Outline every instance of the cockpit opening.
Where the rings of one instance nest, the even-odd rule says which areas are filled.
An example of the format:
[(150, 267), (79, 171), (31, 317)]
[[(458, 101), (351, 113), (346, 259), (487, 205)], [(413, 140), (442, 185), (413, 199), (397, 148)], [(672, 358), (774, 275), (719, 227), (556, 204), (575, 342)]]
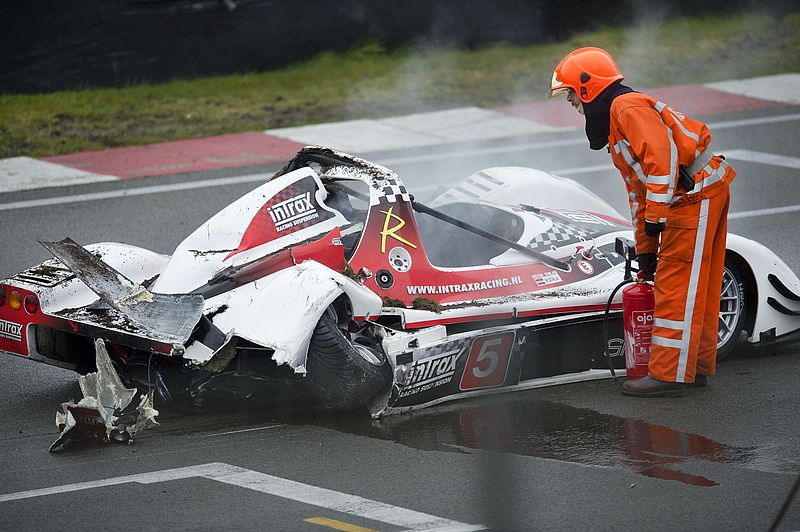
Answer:
[[(424, 213), (417, 213), (416, 218), (428, 258), (433, 265), (441, 267), (465, 267), (487, 265), (491, 259), (506, 252), (510, 248), (505, 244), (493, 241)], [(462, 220), (483, 230), (517, 243), (524, 231), (523, 221), (515, 215), (491, 205), (482, 204), (454, 203), (438, 206), (437, 210), (456, 219)]]
[(367, 184), (358, 180), (345, 180), (328, 178), (322, 175), (322, 180), (328, 195), (324, 203), (329, 207), (337, 210), (348, 220), (348, 224), (341, 227), (341, 240), (345, 250), (345, 256), (347, 260), (351, 258), (356, 248), (365, 224), (369, 208), (369, 192)]

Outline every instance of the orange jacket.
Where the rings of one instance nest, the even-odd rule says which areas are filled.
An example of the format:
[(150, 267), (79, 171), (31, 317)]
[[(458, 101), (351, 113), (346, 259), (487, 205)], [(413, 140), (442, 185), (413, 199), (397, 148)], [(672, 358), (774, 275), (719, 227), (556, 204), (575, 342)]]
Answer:
[[(658, 237), (647, 237), (644, 231), (644, 220), (657, 223), (667, 221), (669, 206), (686, 192), (678, 186), (679, 166), (690, 167), (711, 143), (711, 136), (705, 124), (684, 115), (649, 96), (634, 91), (616, 97), (611, 104), (610, 113), (609, 146), (613, 162), (622, 175), (628, 192), (632, 219), (634, 225), (637, 253), (654, 253), (658, 251)], [(732, 167), (719, 156), (714, 156), (705, 166), (694, 175), (695, 186), (691, 193), (707, 191), (732, 181), (736, 174)]]

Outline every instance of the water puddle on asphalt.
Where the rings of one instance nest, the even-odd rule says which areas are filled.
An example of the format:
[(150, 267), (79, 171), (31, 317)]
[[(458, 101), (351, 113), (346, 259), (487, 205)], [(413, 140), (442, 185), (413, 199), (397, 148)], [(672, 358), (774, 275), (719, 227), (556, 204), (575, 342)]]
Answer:
[(464, 453), (487, 451), (561, 461), (590, 466), (629, 469), (643, 476), (703, 487), (717, 486), (720, 482), (707, 476), (686, 472), (694, 468), (709, 471), (702, 463), (727, 464), (768, 473), (800, 473), (800, 463), (787, 457), (792, 455), (784, 446), (764, 447), (740, 447), (718, 442), (707, 437), (636, 419), (626, 418), (516, 394), (449, 403), (408, 414), (388, 416), (377, 420), (371, 420), (365, 412), (336, 414), (318, 409), (288, 405), (278, 409), (274, 404), (268, 408), (255, 401), (238, 402), (205, 407), (201, 413), (195, 408), (170, 412), (179, 419), (192, 411), (203, 430), (217, 432), (229, 430), (233, 433), (245, 431), (230, 429), (256, 423), (265, 424), (263, 413), (269, 411), (271, 424), (313, 425), (351, 434), (391, 441), (419, 450)]
[(481, 406), (465, 406), (464, 402), (431, 409), (410, 415), (390, 416), (369, 424), (352, 422), (339, 418), (333, 423), (320, 423), (337, 430), (390, 440), (417, 449), (454, 452), (470, 452), (482, 450), (569, 462), (586, 465), (615, 468), (624, 467), (644, 476), (696, 486), (708, 487), (720, 485), (715, 479), (682, 471), (691, 468), (690, 462), (708, 462), (716, 464), (733, 464), (752, 469), (771, 472), (800, 472), (798, 464), (784, 462), (777, 453), (774, 457), (767, 448), (738, 447), (720, 443), (709, 438), (636, 419), (630, 419), (548, 401), (515, 398), (496, 400)]

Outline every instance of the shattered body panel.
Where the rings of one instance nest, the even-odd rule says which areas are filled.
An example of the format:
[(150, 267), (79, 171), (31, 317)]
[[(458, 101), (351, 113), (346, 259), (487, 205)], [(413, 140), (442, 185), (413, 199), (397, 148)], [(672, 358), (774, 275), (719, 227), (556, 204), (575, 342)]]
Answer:
[[(347, 293), (353, 303), (354, 313), (362, 319), (380, 315), (381, 301), (379, 297), (354, 281), (312, 260), (308, 260), (300, 264), (272, 274), (258, 281), (220, 295), (208, 302), (214, 305), (227, 307), (225, 311), (214, 316), (213, 323), (232, 336), (236, 336), (268, 348), (274, 351), (272, 358), (279, 364), (287, 364), (298, 373), (304, 373), (305, 354), (309, 340), (315, 325), (326, 308), (342, 293)], [(203, 355), (191, 345), (185, 353), (186, 358), (202, 364), (214, 355), (207, 350)]]
[[(44, 244), (57, 257), (0, 282), (0, 351), (88, 373), (110, 373), (99, 366), (109, 360), (123, 387), (138, 387), (165, 399), (178, 394), (195, 397), (216, 386), (237, 389), (236, 383), (254, 383), (277, 394), (307, 393), (333, 408), (366, 406), (376, 415), (409, 410), (452, 399), (607, 376), (609, 356), (615, 367), (624, 368), (619, 312), (621, 293), (611, 302), (610, 341), (603, 340), (603, 314), (611, 292), (623, 279), (625, 258), (614, 249), (617, 237), (633, 238), (630, 222), (595, 195), (573, 181), (528, 168), (492, 168), (476, 173), (432, 200), (436, 213), (414, 201), (399, 176), (387, 168), (324, 148), (308, 147), (262, 184), (195, 229), (169, 257), (124, 244), (79, 245), (69, 240)], [(731, 234), (728, 253), (749, 273), (747, 292), (753, 306), (746, 330), (749, 342), (760, 343), (794, 338), (800, 328), (800, 280), (779, 258), (755, 242)], [(103, 409), (86, 401), (66, 408), (63, 420), (92, 421), (85, 408)], [(7, 301), (13, 291), (30, 304), (13, 310)], [(108, 353), (102, 361), (95, 343), (102, 340)]]
[(79, 377), (79, 384), (84, 397), (76, 404), (70, 401), (62, 405), (62, 411), (56, 413), (56, 425), (61, 434), (51, 446), (50, 451), (57, 450), (71, 441), (95, 443), (109, 442), (113, 432), (118, 440), (131, 443), (136, 432), (157, 425), (155, 418), (159, 412), (152, 407), (152, 396), (142, 394), (136, 407), (130, 408), (137, 394), (137, 390), (126, 388), (122, 383), (110, 359), (103, 341), (99, 339), (95, 341), (97, 372)]

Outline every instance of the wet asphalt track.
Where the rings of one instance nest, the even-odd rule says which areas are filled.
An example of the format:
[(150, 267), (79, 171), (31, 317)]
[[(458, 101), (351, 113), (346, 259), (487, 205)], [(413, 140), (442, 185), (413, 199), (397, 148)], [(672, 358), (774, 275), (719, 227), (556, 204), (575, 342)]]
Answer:
[[(74, 447), (52, 455), (46, 450), (55, 437), (54, 412), (62, 401), (79, 396), (74, 374), (10, 357), (0, 357), (0, 498), (3, 494), (211, 463), (224, 463), (264, 474), (248, 488), (198, 476), (147, 483), (127, 483), (0, 502), (0, 525), (4, 529), (83, 529), (102, 526), (117, 529), (209, 529), (320, 530), (342, 523), (386, 531), (409, 527), (371, 519), (264, 493), (266, 475), (295, 481), (318, 502), (326, 499), (311, 487), (319, 487), (392, 505), (387, 512), (403, 516), (403, 508), (464, 524), (480, 524), (499, 530), (688, 530), (766, 530), (800, 471), (799, 348), (739, 357), (722, 364), (708, 389), (692, 389), (685, 399), (639, 400), (619, 396), (620, 382), (591, 382), (448, 404), (415, 414), (375, 422), (364, 416), (331, 416), (303, 409), (278, 408), (258, 400), (193, 409), (183, 405), (163, 409), (158, 429), (140, 434), (133, 446)], [(52, 240), (69, 236), (80, 242), (123, 241), (167, 253), (203, 220), (255, 185), (247, 184), (35, 208), (0, 210), (0, 278), (47, 257), (35, 239)], [(576, 132), (479, 145), (377, 154), (369, 158), (391, 165), (422, 200), (430, 194), (432, 182), (451, 183), (481, 168), (497, 165), (521, 165), (553, 170), (608, 164), (608, 154), (590, 152)], [(733, 187), (732, 213), (800, 204), (800, 169), (733, 161), (739, 173)], [(778, 123), (713, 131), (718, 150), (747, 149), (798, 158), (800, 119)], [(730, 231), (764, 242), (799, 272), (798, 228), (800, 212), (731, 219)], [(272, 170), (272, 167), (238, 170), (0, 195), (0, 205), (24, 200), (181, 182)], [(625, 196), (618, 174), (611, 169), (570, 175), (625, 212)], [(712, 118), (710, 123), (745, 117), (797, 114), (797, 107)], [(800, 529), (800, 500), (794, 500), (780, 530)], [(541, 143), (573, 139), (575, 143), (547, 148)]]

